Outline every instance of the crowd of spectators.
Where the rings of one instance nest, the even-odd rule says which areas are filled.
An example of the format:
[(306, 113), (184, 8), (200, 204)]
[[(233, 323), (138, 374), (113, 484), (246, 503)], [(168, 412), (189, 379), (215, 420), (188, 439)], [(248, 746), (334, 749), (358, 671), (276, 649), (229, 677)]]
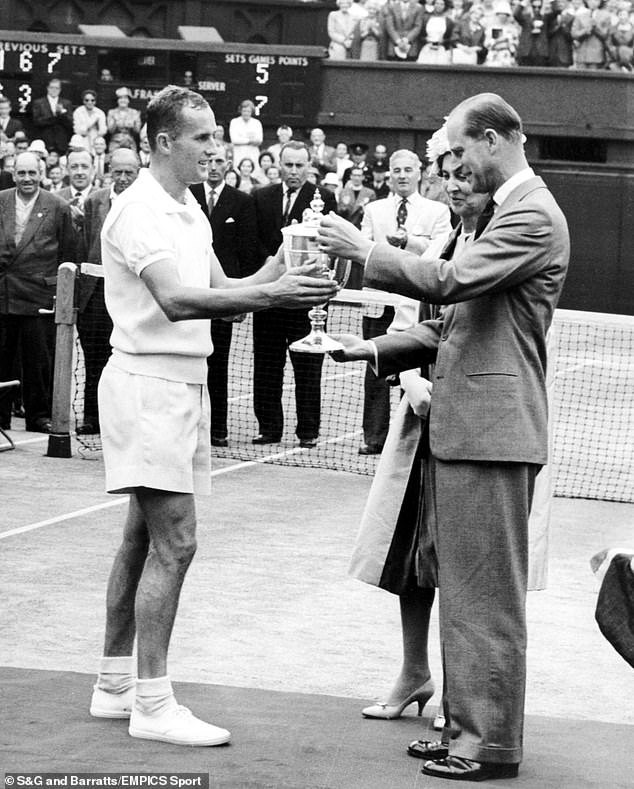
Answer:
[(463, 0), (337, 0), (338, 9), (329, 13), (328, 19), (329, 57), (336, 60), (355, 59), (366, 61), (388, 60), (438, 65), (535, 66), (632, 72), (634, 65), (634, 0)]

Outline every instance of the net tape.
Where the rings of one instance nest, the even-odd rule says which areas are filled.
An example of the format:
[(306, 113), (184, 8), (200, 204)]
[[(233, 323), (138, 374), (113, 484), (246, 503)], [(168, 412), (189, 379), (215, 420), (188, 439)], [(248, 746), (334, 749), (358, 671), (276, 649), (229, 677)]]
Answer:
[[(551, 360), (555, 365), (555, 383), (551, 414), (553, 420), (551, 462), (555, 468), (555, 495), (616, 501), (634, 502), (634, 317), (564, 310), (555, 312)], [(339, 470), (373, 475), (378, 457), (358, 454), (363, 441), (362, 418), (363, 413), (365, 362), (337, 364), (327, 355), (323, 362), (320, 390), (313, 395), (321, 398), (321, 426), (318, 445), (309, 449), (300, 448), (294, 432), (296, 423), (293, 372), (289, 361), (286, 365), (282, 400), (285, 419), (284, 433), (280, 444), (254, 445), (250, 441), (259, 431), (253, 408), (252, 317), (233, 325), (228, 386), (228, 448), (212, 447), (213, 455), (222, 458)], [(361, 336), (362, 305), (397, 305), (401, 297), (381, 292), (344, 290), (330, 303), (327, 330), (331, 333), (350, 333)], [(72, 408), (76, 424), (82, 423), (83, 395), (83, 351), (77, 338)], [(99, 435), (77, 436), (82, 456), (90, 456), (101, 449)], [(400, 388), (390, 387), (392, 410), (399, 402)]]

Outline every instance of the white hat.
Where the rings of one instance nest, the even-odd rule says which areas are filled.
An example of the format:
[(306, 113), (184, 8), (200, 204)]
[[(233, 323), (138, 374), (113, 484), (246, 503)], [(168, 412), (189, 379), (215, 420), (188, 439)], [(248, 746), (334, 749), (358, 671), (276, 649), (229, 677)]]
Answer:
[(493, 9), (495, 14), (505, 14), (512, 17), (512, 10), (510, 5), (507, 0), (499, 0), (495, 4)]
[(28, 151), (33, 152), (40, 154), (44, 156), (49, 155), (44, 141), (40, 139), (32, 140), (27, 149)]
[(126, 96), (131, 99), (131, 94), (130, 90), (126, 87), (120, 87), (115, 91), (115, 95), (118, 97), (122, 97)]
[(87, 149), (87, 143), (86, 139), (82, 136), (78, 134), (73, 134), (69, 142), (68, 147), (75, 149)]
[(322, 181), (322, 184), (326, 185), (330, 185), (339, 186), (339, 179), (336, 173), (332, 172), (327, 172)]

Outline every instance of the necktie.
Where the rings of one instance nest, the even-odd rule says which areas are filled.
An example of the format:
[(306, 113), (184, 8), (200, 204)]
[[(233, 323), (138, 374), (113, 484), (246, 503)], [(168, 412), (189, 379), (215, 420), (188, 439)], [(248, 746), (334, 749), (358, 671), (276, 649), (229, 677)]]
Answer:
[(408, 213), (407, 204), (407, 199), (403, 198), (400, 203), (397, 210), (397, 224), (398, 228), (404, 227), (407, 220)]
[(292, 200), (293, 195), (296, 190), (293, 188), (287, 188), (285, 203), (282, 220), (282, 225), (286, 227), (289, 223), (289, 217), (291, 208)]
[(210, 217), (211, 217), (215, 204), (215, 190), (212, 189), (210, 193), (209, 199), (208, 202), (208, 213)]
[(496, 204), (491, 197), (483, 210), (477, 221), (474, 235), (474, 239), (477, 239), (486, 228), (494, 213)]

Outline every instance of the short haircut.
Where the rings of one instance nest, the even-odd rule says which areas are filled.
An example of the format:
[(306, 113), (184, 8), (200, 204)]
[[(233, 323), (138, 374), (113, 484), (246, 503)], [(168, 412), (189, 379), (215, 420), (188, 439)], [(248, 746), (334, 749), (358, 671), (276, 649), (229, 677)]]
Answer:
[(405, 157), (412, 159), (416, 164), (417, 168), (422, 168), (422, 163), (420, 159), (416, 153), (408, 149), (400, 149), (391, 154), (389, 161), (389, 165), (391, 169), (393, 162), (396, 158)]
[(88, 96), (92, 96), (96, 101), (97, 95), (96, 91), (91, 89), (87, 89), (82, 92), (81, 97), (82, 95), (82, 100), (86, 98)]
[(245, 100), (244, 100), (240, 103), (238, 108), (240, 111), (244, 108), (248, 107), (253, 111), (251, 112), (255, 112), (255, 105), (251, 100), (247, 99)]
[(282, 146), (280, 150), (279, 156), (280, 162), (285, 149), (298, 150), (302, 150), (306, 151), (309, 160), (310, 162), (310, 151), (308, 147), (304, 142), (296, 140), (290, 140)]
[(149, 103), (147, 107), (147, 117), (146, 121), (148, 141), (152, 151), (156, 151), (156, 138), (159, 133), (165, 132), (173, 139), (177, 138), (180, 134), (184, 125), (183, 108), (200, 109), (208, 108), (209, 104), (200, 94), (187, 88), (173, 85), (168, 85), (159, 92)]
[(483, 137), (486, 129), (492, 129), (510, 142), (518, 143), (522, 141), (522, 121), (516, 110), (499, 95), (492, 93), (483, 93), (467, 99), (460, 106), (464, 112), (464, 134), (477, 140)]
[(82, 149), (70, 150), (66, 156), (67, 166), (70, 161), (70, 157), (76, 155), (80, 155), (87, 154), (89, 157), (92, 165), (94, 161), (94, 154), (86, 148), (80, 148)]

